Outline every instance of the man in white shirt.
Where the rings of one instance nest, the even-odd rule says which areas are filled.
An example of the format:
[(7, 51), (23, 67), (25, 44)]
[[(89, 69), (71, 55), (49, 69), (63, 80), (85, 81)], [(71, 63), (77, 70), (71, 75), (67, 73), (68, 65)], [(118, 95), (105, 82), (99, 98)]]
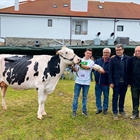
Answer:
[(87, 109), (86, 104), (87, 106), (87, 97), (90, 85), (91, 77), (90, 78), (91, 74), (91, 73), (94, 63), (90, 58), (92, 55), (92, 49), (88, 48), (84, 53), (85, 56), (82, 59), (80, 64), (78, 65), (72, 66), (72, 68), (77, 74), (77, 76), (75, 82), (74, 91), (74, 95), (72, 107), (73, 113), (72, 112), (73, 117), (76, 117), (77, 114), (76, 113), (78, 106), (78, 99), (80, 94), (81, 88), (82, 90), (82, 114), (86, 116), (88, 116)]

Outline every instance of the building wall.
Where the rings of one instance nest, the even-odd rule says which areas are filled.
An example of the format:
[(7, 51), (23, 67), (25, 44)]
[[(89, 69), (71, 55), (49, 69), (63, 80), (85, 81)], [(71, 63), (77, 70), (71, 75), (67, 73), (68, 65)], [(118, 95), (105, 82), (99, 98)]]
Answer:
[[(20, 16), (22, 17), (16, 16), (4, 16), (2, 17), (1, 18), (1, 37), (19, 37), (24, 38), (22, 37), (29, 38), (45, 38), (64, 39), (62, 38), (66, 39), (69, 38), (70, 34), (70, 20), (69, 20), (66, 18), (60, 19), (58, 16), (57, 18), (55, 17), (52, 18), (48, 17), (43, 17), (25, 16)], [(48, 27), (48, 19), (52, 19), (53, 23), (53, 27)]]
[(109, 20), (97, 19), (89, 19), (88, 24), (88, 35), (90, 39), (92, 39), (96, 38), (97, 33), (100, 32), (101, 32), (100, 36), (98, 37), (102, 40), (107, 40), (110, 36), (111, 33), (114, 32), (114, 25), (113, 20)]
[(116, 35), (116, 37), (129, 37), (130, 39), (130, 41), (140, 41), (140, 38), (138, 34), (140, 33), (140, 20), (135, 21), (133, 20), (129, 21), (131, 20), (124, 20), (123, 19), (119, 20), (117, 23), (116, 21), (116, 26), (119, 25), (124, 25), (124, 31), (122, 32), (117, 31), (117, 28), (115, 28), (116, 30), (115, 29)]
[[(140, 31), (140, 21), (136, 21), (124, 20), (120, 19), (116, 22), (114, 22), (114, 19), (104, 19), (82, 18), (58, 17), (54, 17), (34, 16), (18, 16), (12, 15), (14, 16), (8, 15), (0, 15), (0, 27), (0, 36), (6, 38), (6, 37), (29, 38), (36, 38), (53, 39), (57, 39), (78, 40), (92, 40), (96, 38), (96, 34), (101, 31), (101, 35), (98, 37), (102, 40), (107, 40), (112, 32), (115, 32), (115, 36), (114, 40), (117, 37), (129, 37), (130, 39), (131, 40), (136, 41), (140, 41), (140, 39), (138, 35)], [(83, 30), (87, 30), (87, 34), (83, 34), (77, 35), (74, 33), (75, 27), (75, 23), (78, 21), (82, 22)], [(121, 31), (117, 31), (117, 25), (121, 25), (124, 26), (124, 30), (122, 33)], [(53, 27), (48, 27), (48, 19), (52, 19), (53, 23), (52, 22)]]

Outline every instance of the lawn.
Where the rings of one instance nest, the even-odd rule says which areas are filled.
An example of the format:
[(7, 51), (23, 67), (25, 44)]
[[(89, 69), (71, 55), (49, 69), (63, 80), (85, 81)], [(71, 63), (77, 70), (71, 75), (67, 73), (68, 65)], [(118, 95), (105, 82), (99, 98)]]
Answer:
[[(107, 115), (100, 114), (96, 115), (95, 113), (96, 111), (94, 89), (94, 82), (91, 82), (91, 85), (88, 97), (88, 112), (90, 116), (86, 117), (81, 114), (81, 95), (79, 101), (79, 106), (77, 114), (78, 116), (74, 118), (72, 116), (72, 105), (73, 93), (74, 81), (66, 79), (64, 80), (59, 80), (59, 81), (54, 92), (48, 96), (45, 109), (46, 107), (47, 116), (44, 116), (43, 120), (38, 120), (37, 117), (38, 103), (37, 98), (37, 94), (36, 90), (29, 90), (17, 91), (10, 88), (8, 89), (6, 99), (8, 109), (6, 111), (1, 108), (0, 111), (0, 140), (140, 140), (140, 119), (134, 120), (127, 119), (120, 117), (118, 121), (114, 121), (112, 115), (111, 106), (112, 90), (110, 90), (110, 95), (109, 110)], [(132, 106), (130, 88), (128, 88), (125, 104), (125, 110), (131, 117)]]

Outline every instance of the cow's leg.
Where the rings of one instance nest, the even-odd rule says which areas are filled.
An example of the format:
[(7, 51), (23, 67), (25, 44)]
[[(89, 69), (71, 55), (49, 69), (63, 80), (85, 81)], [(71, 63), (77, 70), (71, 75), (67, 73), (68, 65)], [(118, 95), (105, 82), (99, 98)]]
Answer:
[(42, 114), (44, 103), (44, 98), (43, 100), (44, 96), (44, 88), (39, 88), (38, 91), (38, 105), (39, 103), (38, 111), (37, 116), (38, 114), (37, 118), (39, 119), (42, 119)]
[(2, 101), (2, 105), (3, 109), (5, 109), (6, 111), (7, 108), (5, 100), (6, 93), (7, 87), (6, 85), (4, 86), (2, 86), (1, 89)]
[(48, 114), (45, 112), (45, 102), (47, 98), (47, 94), (44, 93), (44, 97), (43, 100), (44, 104), (42, 108), (42, 115), (44, 116)]

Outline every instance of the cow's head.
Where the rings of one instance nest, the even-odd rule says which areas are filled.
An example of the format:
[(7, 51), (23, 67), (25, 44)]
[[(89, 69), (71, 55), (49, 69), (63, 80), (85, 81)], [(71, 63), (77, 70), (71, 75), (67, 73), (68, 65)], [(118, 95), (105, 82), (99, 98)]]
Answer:
[(61, 58), (67, 61), (67, 64), (72, 65), (70, 64), (74, 64), (72, 63), (76, 64), (81, 62), (81, 58), (76, 55), (72, 49), (68, 48), (65, 46), (64, 46), (60, 49), (62, 50), (57, 51), (57, 54), (59, 54)]

